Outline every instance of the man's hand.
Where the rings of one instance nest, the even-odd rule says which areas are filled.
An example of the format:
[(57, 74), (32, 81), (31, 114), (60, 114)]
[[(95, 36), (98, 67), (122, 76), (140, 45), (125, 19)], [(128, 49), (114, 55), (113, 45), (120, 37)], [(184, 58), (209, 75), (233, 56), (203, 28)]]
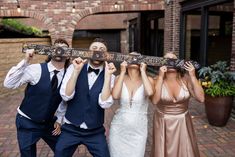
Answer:
[(86, 59), (84, 60), (79, 57), (77, 58), (75, 58), (72, 63), (73, 63), (74, 67), (75, 70), (80, 71), (86, 62), (87, 60)]
[(27, 49), (25, 55), (25, 59), (28, 64), (33, 58), (34, 54), (34, 49)]
[(61, 127), (60, 123), (56, 122), (54, 124), (54, 128), (56, 128), (52, 131), (52, 135), (55, 136), (60, 135), (61, 131)]
[(110, 75), (114, 73), (116, 70), (116, 68), (114, 64), (112, 63), (108, 63), (106, 60), (105, 62), (105, 72), (106, 74), (110, 74)]

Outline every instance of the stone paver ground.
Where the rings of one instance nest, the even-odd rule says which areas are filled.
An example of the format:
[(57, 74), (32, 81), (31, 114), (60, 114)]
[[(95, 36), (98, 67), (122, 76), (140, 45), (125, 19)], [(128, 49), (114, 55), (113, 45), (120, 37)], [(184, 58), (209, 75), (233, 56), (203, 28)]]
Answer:
[[(230, 119), (228, 123), (225, 127), (214, 127), (208, 124), (205, 114), (204, 105), (196, 102), (192, 98), (190, 105), (190, 112), (193, 118), (194, 128), (195, 128), (199, 146), (201, 157), (235, 157), (235, 121)], [(16, 94), (11, 96), (5, 97), (0, 99), (0, 157), (20, 157), (16, 135), (15, 120), (16, 110), (22, 99), (23, 95), (21, 94)], [(153, 110), (153, 106), (150, 106), (149, 111), (149, 132), (147, 144), (145, 157), (149, 157), (150, 155), (152, 140), (152, 124)], [(38, 157), (53, 157), (53, 152), (49, 148), (43, 141), (39, 141), (37, 146), (37, 150)], [(115, 110), (118, 108), (118, 105), (114, 105), (114, 106), (106, 111), (106, 122), (105, 126), (108, 128)], [(84, 146), (79, 146), (79, 150), (78, 148), (73, 157), (91, 157)]]

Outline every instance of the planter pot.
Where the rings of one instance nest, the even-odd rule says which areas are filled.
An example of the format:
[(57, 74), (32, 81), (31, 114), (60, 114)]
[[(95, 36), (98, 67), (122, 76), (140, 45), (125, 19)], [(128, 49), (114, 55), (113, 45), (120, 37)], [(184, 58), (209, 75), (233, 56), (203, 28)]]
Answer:
[(218, 126), (225, 126), (230, 116), (231, 110), (232, 110), (233, 100), (233, 96), (216, 97), (212, 97), (208, 95), (206, 95), (205, 100), (205, 104), (206, 116), (207, 114), (208, 121), (211, 125)]

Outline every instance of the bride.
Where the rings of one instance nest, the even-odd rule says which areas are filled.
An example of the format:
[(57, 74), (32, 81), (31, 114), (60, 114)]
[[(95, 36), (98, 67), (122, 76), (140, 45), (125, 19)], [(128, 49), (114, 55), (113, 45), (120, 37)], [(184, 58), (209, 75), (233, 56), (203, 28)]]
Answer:
[[(114, 99), (120, 99), (120, 108), (116, 112), (111, 123), (109, 138), (109, 145), (110, 153), (111, 157), (144, 157), (146, 141), (147, 137), (147, 114), (149, 99), (150, 96), (153, 95), (153, 78), (146, 76), (146, 69), (147, 65), (143, 63), (140, 65), (132, 64), (128, 65), (125, 61), (120, 65), (120, 75), (116, 78), (112, 94)], [(130, 55), (139, 55), (136, 53), (130, 53)]]

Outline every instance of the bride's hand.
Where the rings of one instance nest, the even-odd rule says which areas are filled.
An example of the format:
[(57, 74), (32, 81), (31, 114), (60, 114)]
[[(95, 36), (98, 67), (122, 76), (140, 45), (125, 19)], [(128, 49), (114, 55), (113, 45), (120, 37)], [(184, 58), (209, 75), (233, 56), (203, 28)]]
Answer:
[(120, 73), (124, 73), (125, 74), (126, 73), (127, 65), (128, 65), (126, 61), (123, 61), (120, 65)]
[(162, 77), (162, 79), (167, 71), (167, 67), (166, 66), (162, 66), (161, 68), (160, 66), (159, 73), (159, 77)]
[(143, 62), (141, 62), (140, 67), (140, 71), (141, 73), (146, 72), (147, 66), (147, 64)]

